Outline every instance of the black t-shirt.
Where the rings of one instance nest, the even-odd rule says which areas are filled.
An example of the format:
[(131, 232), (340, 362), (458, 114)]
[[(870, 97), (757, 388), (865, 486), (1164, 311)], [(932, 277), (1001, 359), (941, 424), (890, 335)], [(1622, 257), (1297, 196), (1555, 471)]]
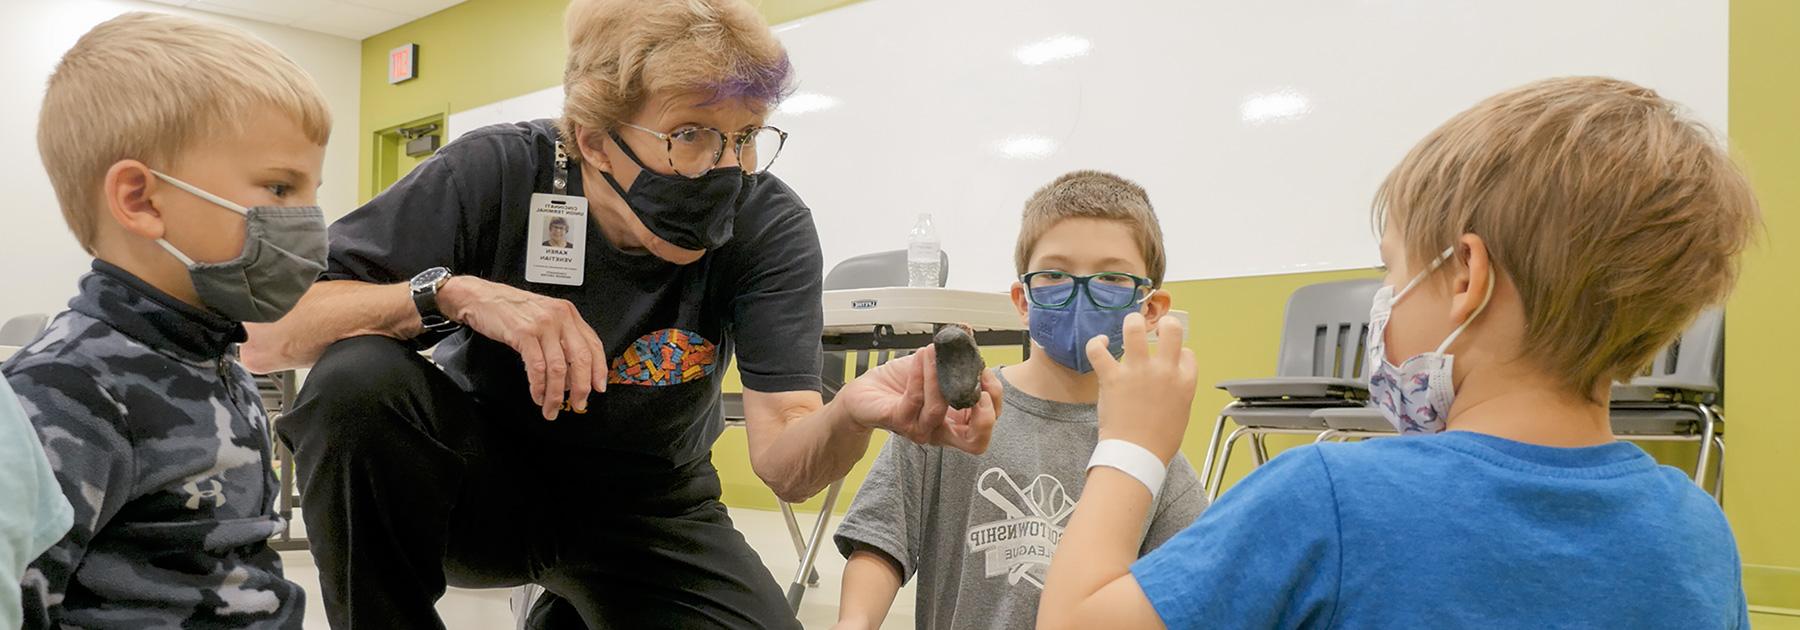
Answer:
[[(573, 302), (603, 342), (611, 370), (607, 393), (591, 395), (588, 414), (562, 413), (557, 422), (532, 421), (542, 409), (532, 403), (520, 355), (505, 345), (462, 328), (443, 341), (433, 358), (487, 413), (512, 415), (543, 446), (605, 455), (581, 459), (619, 471), (657, 472), (685, 466), (705, 456), (723, 427), (719, 403), (721, 375), (735, 353), (745, 388), (765, 392), (816, 390), (819, 386), (822, 256), (810, 211), (787, 185), (767, 173), (756, 177), (735, 220), (733, 239), (690, 265), (675, 265), (649, 255), (621, 252), (597, 228), (587, 230), (583, 286), (533, 283), (524, 279), (531, 239), (528, 202), (534, 192), (550, 192), (556, 131), (551, 120), (536, 121), (477, 129), (444, 147), (389, 189), (330, 227), (330, 259), (322, 279), (394, 283), (436, 266)], [(579, 168), (571, 162), (567, 195), (582, 195)]]

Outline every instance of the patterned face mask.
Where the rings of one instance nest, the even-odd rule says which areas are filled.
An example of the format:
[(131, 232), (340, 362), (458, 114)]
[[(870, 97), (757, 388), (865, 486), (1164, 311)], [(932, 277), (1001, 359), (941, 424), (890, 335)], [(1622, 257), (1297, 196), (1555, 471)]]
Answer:
[(1370, 399), (1399, 433), (1436, 433), (1444, 431), (1455, 393), (1452, 380), (1454, 356), (1444, 353), (1459, 335), (1480, 315), (1491, 299), (1494, 286), (1494, 272), (1489, 268), (1489, 283), (1483, 301), (1465, 322), (1458, 326), (1434, 351), (1413, 356), (1396, 366), (1386, 360), (1385, 333), (1394, 305), (1453, 254), (1453, 248), (1447, 249), (1422, 272), (1409, 281), (1397, 294), (1391, 285), (1380, 288), (1373, 298), (1365, 363), (1368, 367)]

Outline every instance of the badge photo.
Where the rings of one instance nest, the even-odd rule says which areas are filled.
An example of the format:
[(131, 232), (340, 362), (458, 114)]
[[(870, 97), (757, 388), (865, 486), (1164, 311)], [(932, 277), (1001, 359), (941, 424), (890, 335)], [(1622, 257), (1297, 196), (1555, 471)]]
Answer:
[(531, 214), (526, 236), (527, 242), (526, 279), (531, 282), (579, 287), (583, 283), (587, 221), (587, 201), (586, 197), (537, 193), (531, 198)]

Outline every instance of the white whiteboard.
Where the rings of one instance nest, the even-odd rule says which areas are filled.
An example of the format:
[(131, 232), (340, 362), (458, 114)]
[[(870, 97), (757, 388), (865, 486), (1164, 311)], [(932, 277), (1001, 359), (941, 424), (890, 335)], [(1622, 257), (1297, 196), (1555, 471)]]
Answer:
[[(1723, 136), (1726, 118), (1728, 28), (1726, 0), (1205, 0), (1160, 2), (1071, 0), (870, 0), (777, 27), (797, 69), (799, 91), (770, 121), (792, 135), (774, 170), (812, 206), (828, 266), (856, 254), (901, 248), (918, 211), (932, 211), (952, 262), (949, 287), (992, 291), (1013, 279), (1012, 247), (1025, 197), (1060, 173), (1084, 167), (1115, 171), (1146, 186), (1161, 218), (1169, 251), (1170, 281), (1368, 267), (1378, 262), (1367, 210), (1376, 186), (1411, 145), (1449, 116), (1491, 93), (1542, 77), (1600, 73), (1640, 82), (1680, 101)], [(558, 115), (560, 87), (451, 115), (452, 135), (487, 124)]]

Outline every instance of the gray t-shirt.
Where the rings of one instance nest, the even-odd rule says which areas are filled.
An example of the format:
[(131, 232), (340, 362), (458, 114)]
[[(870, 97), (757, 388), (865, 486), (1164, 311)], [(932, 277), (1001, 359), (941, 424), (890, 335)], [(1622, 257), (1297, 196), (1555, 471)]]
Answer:
[[(904, 581), (918, 575), (916, 616), (918, 628), (1033, 628), (1046, 570), (1086, 480), (1086, 465), (1098, 440), (1096, 405), (1048, 401), (1022, 393), (1003, 377), (1004, 404), (986, 454), (972, 455), (952, 448), (924, 447), (902, 439), (888, 439), (833, 539), (845, 558), (858, 548), (872, 548), (900, 563)], [(1207, 504), (1196, 474), (1184, 457), (1176, 455), (1148, 524), (1139, 556), (1148, 553), (1196, 520)]]

